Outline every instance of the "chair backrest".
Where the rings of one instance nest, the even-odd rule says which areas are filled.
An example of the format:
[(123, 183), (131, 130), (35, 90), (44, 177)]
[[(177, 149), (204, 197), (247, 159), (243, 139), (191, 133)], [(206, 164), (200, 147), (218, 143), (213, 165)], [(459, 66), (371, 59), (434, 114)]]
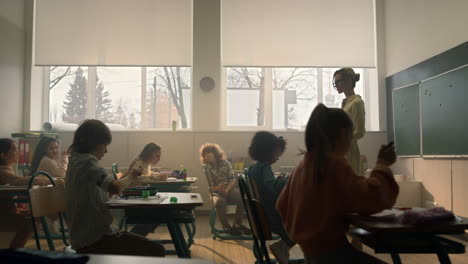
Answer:
[(244, 176), (240, 176), (238, 179), (241, 196), (246, 212), (253, 235), (260, 241), (271, 240), (272, 236), (270, 224), (267, 216), (263, 207), (259, 201), (253, 198), (246, 180)]
[(260, 197), (258, 187), (255, 181), (248, 173), (248, 169), (247, 167), (244, 171), (245, 179), (248, 184), (248, 186), (252, 194), (252, 197), (255, 199), (260, 201), (261, 200)]
[(56, 185), (54, 180), (50, 175), (50, 174), (44, 171), (37, 171), (39, 172), (34, 173), (29, 181), (28, 185), (28, 189), (31, 189), (33, 185), (35, 177), (40, 176), (38, 175), (43, 175), (47, 177), (53, 186), (55, 186)]
[(211, 179), (210, 181), (208, 174), (207, 173), (207, 169), (205, 164), (202, 165), (202, 166), (204, 174), (207, 180), (208, 184), (208, 186), (210, 194), (210, 200), (212, 207), (214, 207), (213, 194), (211, 183)]
[(46, 186), (44, 187), (34, 188), (29, 190), (31, 205), (31, 213), (33, 217), (57, 215), (61, 213), (65, 212), (66, 207), (65, 194), (65, 190), (63, 186)]
[[(36, 223), (36, 218), (39, 218), (51, 252), (55, 250), (47, 224), (45, 220), (45, 216), (53, 217), (58, 216), (62, 240), (66, 246), (70, 246), (66, 238), (63, 215), (66, 209), (66, 205), (65, 190), (63, 186), (57, 186), (51, 176), (47, 172), (39, 171), (32, 176), (28, 185), (29, 193), (29, 200), (31, 211), (33, 230), (35, 235), (37, 248), (40, 249), (40, 245), (39, 240)], [(32, 188), (35, 177), (39, 175), (45, 175), (53, 185), (44, 187)]]
[(118, 176), (117, 178), (117, 175), (119, 172), (118, 164), (115, 162), (113, 163), (112, 164), (112, 173), (115, 180), (117, 180)]

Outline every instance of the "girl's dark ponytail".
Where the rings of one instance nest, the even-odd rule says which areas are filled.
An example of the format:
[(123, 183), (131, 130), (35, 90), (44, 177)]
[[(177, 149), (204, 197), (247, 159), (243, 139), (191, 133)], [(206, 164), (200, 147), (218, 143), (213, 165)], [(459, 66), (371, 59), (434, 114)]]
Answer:
[(326, 156), (327, 156), (331, 149), (331, 145), (329, 141), (328, 134), (328, 116), (330, 109), (323, 104), (319, 104), (313, 111), (307, 124), (305, 133), (306, 135), (305, 140), (306, 148), (307, 152), (313, 153), (314, 175), (314, 183), (321, 183), (323, 180), (323, 176), (325, 173), (325, 166), (323, 166), (326, 160)]
[(341, 129), (345, 129), (351, 133), (352, 129), (352, 121), (342, 109), (334, 108), (329, 108), (322, 104), (318, 104), (312, 113), (307, 124), (305, 134), (305, 139), (306, 151), (312, 154), (313, 164), (314, 183), (322, 183), (326, 173), (327, 161), (327, 157), (332, 152), (335, 147), (336, 142)]

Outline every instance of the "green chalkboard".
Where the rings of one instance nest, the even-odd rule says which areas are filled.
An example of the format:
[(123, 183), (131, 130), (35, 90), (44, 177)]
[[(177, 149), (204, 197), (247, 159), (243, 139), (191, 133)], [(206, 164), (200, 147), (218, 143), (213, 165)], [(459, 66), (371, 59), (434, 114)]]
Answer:
[(392, 94), (394, 125), (394, 138), (397, 155), (402, 156), (421, 156), (420, 139), (420, 115), (419, 92), (419, 84), (414, 84), (409, 86), (398, 88), (393, 90)]
[(459, 68), (440, 75), (422, 82), (420, 91), (421, 95), (422, 125), (422, 130), (423, 156), (437, 156), (441, 155), (456, 156), (463, 156), (468, 155), (468, 64)]

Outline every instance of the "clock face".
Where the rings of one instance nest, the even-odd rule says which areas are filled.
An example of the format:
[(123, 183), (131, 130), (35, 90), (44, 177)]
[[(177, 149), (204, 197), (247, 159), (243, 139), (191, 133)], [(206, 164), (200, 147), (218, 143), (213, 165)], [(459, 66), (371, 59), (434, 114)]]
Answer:
[(200, 81), (200, 86), (202, 90), (207, 92), (211, 91), (214, 87), (215, 86), (215, 82), (211, 77), (205, 76), (207, 77), (203, 77)]

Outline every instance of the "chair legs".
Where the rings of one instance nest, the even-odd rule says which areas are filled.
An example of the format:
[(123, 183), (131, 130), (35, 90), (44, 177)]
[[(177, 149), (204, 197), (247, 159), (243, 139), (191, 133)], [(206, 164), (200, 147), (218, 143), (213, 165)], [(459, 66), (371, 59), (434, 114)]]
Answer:
[(261, 245), (262, 251), (264, 255), (265, 261), (266, 264), (270, 264), (272, 263), (269, 256), (265, 241), (261, 241)]
[(39, 237), (36, 224), (35, 219), (34, 217), (31, 217), (33, 230), (34, 233), (34, 237), (36, 242), (36, 246), (38, 250), (41, 250), (40, 241), (39, 242)]
[(48, 226), (47, 221), (46, 223), (45, 217), (41, 216), (40, 218), (41, 224), (42, 222), (43, 231), (45, 234), (46, 239), (49, 247), (50, 251), (55, 251), (55, 247), (53, 241), (52, 241)]
[(213, 239), (220, 238), (218, 239), (227, 240), (253, 240), (253, 239), (252, 235), (241, 235), (237, 236), (231, 235), (222, 230), (216, 228), (216, 208), (212, 207), (210, 212), (210, 216), (209, 221), (211, 233), (213, 234)]

